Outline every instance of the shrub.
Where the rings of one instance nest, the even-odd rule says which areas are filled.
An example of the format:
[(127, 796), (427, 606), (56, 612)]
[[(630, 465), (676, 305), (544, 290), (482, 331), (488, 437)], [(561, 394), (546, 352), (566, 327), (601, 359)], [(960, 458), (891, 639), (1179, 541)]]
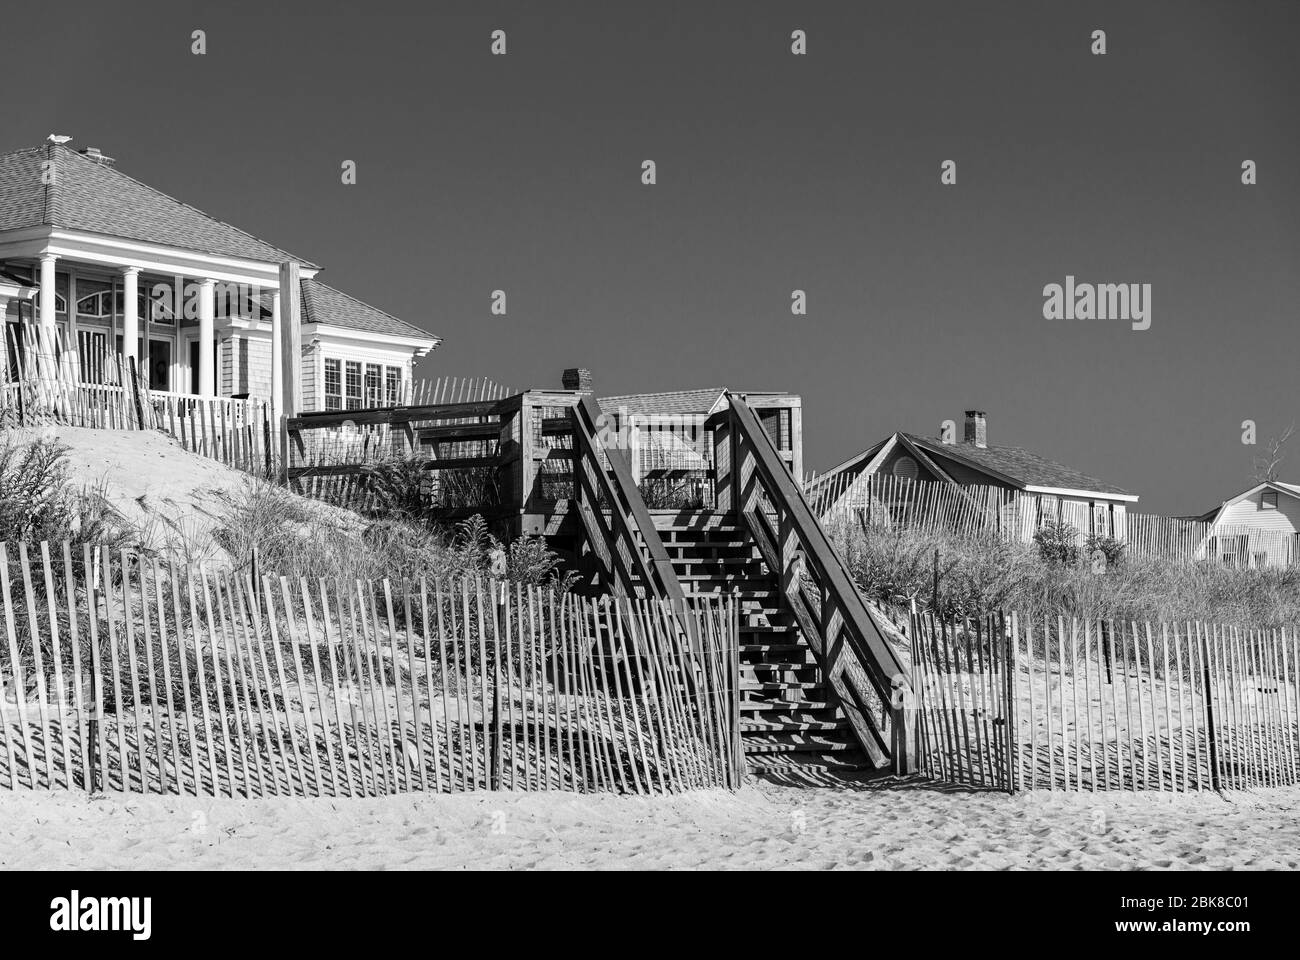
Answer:
[(1040, 556), (1046, 563), (1067, 566), (1073, 566), (1077, 564), (1079, 556), (1078, 543), (1078, 533), (1074, 527), (1065, 521), (1056, 520), (1045, 523), (1035, 534), (1033, 538)]

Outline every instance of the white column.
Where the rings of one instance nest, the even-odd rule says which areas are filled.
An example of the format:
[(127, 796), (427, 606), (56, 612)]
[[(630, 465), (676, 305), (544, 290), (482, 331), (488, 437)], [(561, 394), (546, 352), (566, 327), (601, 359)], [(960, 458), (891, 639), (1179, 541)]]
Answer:
[(271, 406), (275, 424), (279, 422), (279, 417), (282, 407), (283, 375), (282, 363), (283, 365), (281, 333), (281, 292), (277, 289), (272, 292), (272, 328), (271, 333), (272, 373)]
[(124, 267), (123, 275), (124, 310), (123, 315), (123, 357), (139, 361), (138, 346), (139, 329), (138, 306), (138, 280), (140, 273), (140, 267)]
[(215, 286), (213, 280), (205, 279), (200, 282), (199, 317), (199, 396), (210, 397), (215, 396), (214, 341)]
[(61, 369), (67, 377), (75, 381), (79, 381), (79, 343), (77, 323), (77, 305), (78, 295), (76, 270), (69, 268), (68, 273), (68, 289), (67, 296), (68, 312), (67, 340), (64, 346), (64, 354), (60, 359)]
[(38, 333), (39, 337), (39, 354), (38, 369), (43, 377), (49, 377), (56, 368), (54, 362), (54, 351), (57, 329), (56, 309), (55, 270), (57, 255), (45, 254), (40, 257), (40, 281)]

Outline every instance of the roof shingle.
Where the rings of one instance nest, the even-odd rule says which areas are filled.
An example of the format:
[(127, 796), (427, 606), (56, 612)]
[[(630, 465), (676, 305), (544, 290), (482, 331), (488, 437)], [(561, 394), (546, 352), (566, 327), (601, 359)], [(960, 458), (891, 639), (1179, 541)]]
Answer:
[(946, 444), (931, 438), (903, 434), (910, 441), (929, 453), (942, 457), (950, 457), (981, 470), (993, 470), (1024, 486), (1039, 486), (1127, 496), (1127, 491), (1113, 484), (1095, 478), (1019, 447), (989, 445), (982, 448), (968, 442)]
[(302, 279), (301, 284), (303, 321), (397, 336), (420, 338), (440, 343), (440, 338), (433, 335), (315, 279)]
[(605, 397), (598, 400), (602, 412), (615, 413), (624, 407), (630, 415), (650, 415), (654, 416), (700, 414), (710, 411), (726, 388), (717, 387), (688, 390), (633, 394)]
[(0, 231), (40, 225), (55, 226), (176, 247), (201, 253), (275, 263), (294, 260), (314, 269), (317, 265), (280, 249), (142, 183), (105, 164), (96, 162), (63, 145), (49, 144), (0, 155)]

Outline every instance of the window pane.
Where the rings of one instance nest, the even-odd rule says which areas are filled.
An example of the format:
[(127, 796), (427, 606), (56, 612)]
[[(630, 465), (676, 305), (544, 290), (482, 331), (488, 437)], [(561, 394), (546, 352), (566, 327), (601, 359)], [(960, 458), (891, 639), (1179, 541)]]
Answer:
[(400, 402), (401, 384), (401, 369), (389, 366), (385, 368), (385, 400), (387, 405), (395, 406)]
[(327, 410), (340, 410), (342, 406), (341, 360), (326, 358), (325, 363), (325, 397)]
[(345, 365), (346, 409), (356, 409), (361, 407), (362, 393), (361, 364), (356, 361), (347, 361)]

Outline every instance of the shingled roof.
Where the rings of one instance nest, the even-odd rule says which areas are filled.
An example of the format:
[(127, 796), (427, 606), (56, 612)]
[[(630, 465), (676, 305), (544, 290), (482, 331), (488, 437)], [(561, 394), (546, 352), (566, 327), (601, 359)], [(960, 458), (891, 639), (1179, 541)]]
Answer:
[(936, 456), (950, 458), (984, 472), (992, 471), (1023, 487), (1031, 486), (1084, 491), (1112, 495), (1129, 496), (1128, 492), (1122, 488), (1078, 471), (1019, 447), (989, 445), (983, 448), (969, 442), (946, 444), (936, 439), (903, 434), (908, 440), (928, 453)]
[(722, 387), (687, 390), (633, 394), (605, 397), (598, 400), (602, 412), (617, 413), (624, 408), (631, 415), (656, 416), (699, 414), (710, 411), (727, 388)]
[[(201, 253), (275, 263), (293, 260), (315, 269), (319, 266), (278, 248), (144, 184), (103, 163), (91, 159), (65, 146), (52, 143), (0, 155), (0, 231), (47, 225), (172, 246)], [(47, 161), (51, 175), (45, 175)]]
[(315, 279), (301, 280), (303, 322), (321, 324), (397, 336), (421, 338), (434, 341), (435, 346), (441, 339), (431, 334)]

